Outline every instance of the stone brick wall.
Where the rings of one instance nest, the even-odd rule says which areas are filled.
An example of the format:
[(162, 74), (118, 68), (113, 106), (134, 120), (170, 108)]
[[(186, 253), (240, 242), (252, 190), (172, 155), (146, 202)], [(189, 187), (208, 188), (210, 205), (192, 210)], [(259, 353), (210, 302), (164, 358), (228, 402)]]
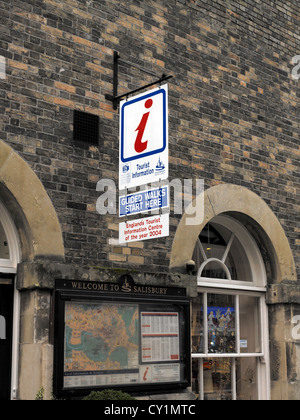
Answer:
[[(6, 78), (0, 81), (0, 138), (12, 146), (30, 165), (41, 180), (55, 207), (63, 230), (67, 263), (91, 266), (146, 268), (150, 271), (168, 271), (171, 248), (179, 217), (172, 217), (170, 238), (135, 244), (125, 247), (109, 245), (109, 238), (118, 238), (118, 216), (99, 216), (96, 211), (96, 182), (103, 177), (117, 180), (118, 158), (118, 114), (104, 95), (112, 92), (112, 71), (113, 50), (118, 51), (122, 58), (160, 76), (164, 73), (175, 76), (169, 87), (170, 163), (170, 178), (203, 178), (207, 188), (220, 183), (231, 183), (247, 187), (266, 201), (282, 223), (295, 256), (296, 264), (300, 266), (300, 233), (299, 106), (300, 81), (292, 80), (292, 57), (300, 54), (299, 1), (243, 0), (152, 0), (148, 1), (92, 0), (26, 0), (0, 0), (0, 56), (6, 57)], [(101, 123), (100, 145), (85, 148), (72, 144), (73, 109), (99, 115)], [(135, 68), (123, 65), (119, 70), (119, 94), (154, 81), (152, 77)]]

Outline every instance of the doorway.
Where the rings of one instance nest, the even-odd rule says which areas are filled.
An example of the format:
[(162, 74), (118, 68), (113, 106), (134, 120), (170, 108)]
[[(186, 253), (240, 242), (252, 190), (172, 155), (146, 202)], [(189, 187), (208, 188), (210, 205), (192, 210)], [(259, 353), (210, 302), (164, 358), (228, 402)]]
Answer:
[(13, 320), (13, 304), (14, 292), (13, 279), (0, 276), (0, 379), (0, 401), (10, 400), (11, 394), (11, 382), (12, 360), (12, 342)]

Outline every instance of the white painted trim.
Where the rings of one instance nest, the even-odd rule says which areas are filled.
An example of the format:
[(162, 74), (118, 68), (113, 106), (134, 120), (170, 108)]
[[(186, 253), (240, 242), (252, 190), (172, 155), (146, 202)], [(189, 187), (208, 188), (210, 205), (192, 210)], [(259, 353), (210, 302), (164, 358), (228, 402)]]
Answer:
[(261, 293), (266, 293), (267, 290), (266, 287), (254, 287), (251, 283), (247, 282), (243, 282), (241, 287), (236, 281), (234, 281), (222, 280), (223, 284), (220, 283), (220, 280), (216, 281), (218, 280), (207, 278), (202, 278), (201, 281), (198, 281), (198, 287), (209, 288), (215, 289), (215, 288), (234, 291), (256, 292)]
[[(250, 265), (253, 281), (253, 282), (233, 281), (230, 283), (236, 287), (242, 286), (240, 287), (248, 286), (266, 288), (267, 284), (267, 277), (264, 262), (260, 252), (256, 243), (245, 227), (241, 223), (230, 217), (223, 215), (213, 218), (210, 223), (214, 223), (219, 224), (230, 230), (240, 242), (247, 256)], [(201, 276), (204, 266), (208, 263), (205, 261), (201, 266), (198, 272), (198, 286), (202, 286), (203, 280), (207, 283), (208, 280), (212, 283), (222, 284), (223, 282), (228, 285), (228, 281), (231, 281), (231, 277), (227, 276), (229, 280), (223, 280), (202, 278)], [(225, 263), (217, 259), (215, 260), (220, 261), (221, 265)], [(232, 241), (235, 239), (231, 237)]]
[[(197, 281), (198, 285), (198, 292), (203, 294), (204, 298), (204, 314), (207, 314), (207, 293), (223, 294), (227, 292), (235, 296), (236, 306), (236, 329), (237, 333), (236, 353), (232, 354), (212, 354), (208, 353), (208, 345), (207, 322), (204, 322), (204, 354), (195, 353), (191, 355), (193, 359), (199, 359), (199, 365), (203, 366), (203, 359), (233, 358), (234, 360), (238, 358), (255, 358), (257, 362), (258, 400), (271, 400), (271, 394), (270, 363), (269, 348), (268, 317), (268, 310), (265, 297), (266, 296), (267, 278), (265, 267), (261, 254), (256, 243), (245, 227), (235, 220), (225, 215), (221, 215), (216, 217), (210, 221), (228, 228), (232, 233), (224, 255), (222, 260), (211, 258), (204, 261), (199, 269)], [(261, 353), (241, 353), (239, 332), (240, 328), (239, 321), (239, 296), (246, 295), (259, 298), (260, 327), (261, 333)], [(251, 271), (253, 282), (238, 281), (232, 280), (229, 270), (225, 263), (227, 257), (235, 237), (238, 239), (246, 254)], [(201, 277), (205, 266), (212, 261), (217, 262), (226, 272), (227, 280), (205, 278)], [(233, 380), (233, 399), (236, 399), (236, 388)], [(199, 382), (203, 384), (203, 367), (202, 369)], [(204, 398), (203, 392), (200, 388), (200, 398)], [(203, 246), (201, 250), (203, 255)]]
[(226, 274), (227, 279), (230, 281), (232, 280), (230, 272), (228, 268), (225, 264), (225, 263), (220, 260), (216, 258), (210, 258), (203, 262), (200, 268), (199, 267), (198, 275), (202, 278), (201, 276), (203, 271), (208, 264), (212, 262), (214, 262), (221, 266), (224, 271)]
[[(20, 243), (16, 229), (8, 212), (0, 201), (0, 223), (2, 224), (8, 243), (10, 255), (10, 259), (6, 260), (0, 259), (0, 273), (6, 273), (17, 274), (17, 266), (21, 260), (21, 248)], [(12, 360), (11, 383), (11, 400), (16, 399), (18, 390), (18, 379), (19, 371), (18, 373), (19, 359), (19, 345), (20, 323), (20, 297), (19, 292), (16, 287), (16, 279), (15, 277), (14, 286), (13, 311), (13, 323), (12, 346)]]
[(231, 358), (253, 358), (262, 357), (265, 355), (262, 353), (219, 353), (221, 354), (209, 353), (204, 354), (198, 353), (193, 353), (192, 356), (193, 359), (199, 359), (197, 358), (206, 359), (212, 359)]
[(19, 379), (18, 381), (19, 375), (19, 352), (20, 330), (20, 294), (16, 287), (16, 280), (15, 285), (13, 308), (13, 325), (12, 360), (11, 384), (11, 399), (13, 400), (17, 398), (18, 387)]
[(0, 222), (2, 225), (8, 242), (10, 257), (8, 260), (4, 259), (0, 259), (0, 272), (11, 273), (16, 273), (17, 264), (18, 264), (21, 258), (20, 251), (20, 246), (18, 236), (14, 225), (9, 214), (4, 206), (0, 203)]

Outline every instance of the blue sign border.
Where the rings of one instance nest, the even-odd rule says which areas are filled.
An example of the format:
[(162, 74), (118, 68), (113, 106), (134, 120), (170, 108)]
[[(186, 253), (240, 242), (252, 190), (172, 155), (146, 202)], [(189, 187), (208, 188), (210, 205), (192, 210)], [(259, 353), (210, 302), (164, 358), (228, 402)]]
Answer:
[[(119, 216), (121, 217), (133, 215), (138, 214), (146, 213), (157, 210), (167, 208), (169, 207), (169, 186), (163, 186), (158, 188), (142, 191), (125, 196), (119, 197)], [(165, 190), (165, 195), (160, 198), (160, 205), (155, 205), (157, 206), (151, 207), (146, 205), (147, 201), (150, 203), (153, 199), (151, 198), (147, 199), (146, 195), (151, 193), (155, 193), (159, 192)], [(142, 208), (137, 210), (137, 209), (130, 212), (126, 212), (125, 208), (131, 204), (139, 204)], [(129, 203), (130, 198), (137, 196), (141, 196), (142, 200), (135, 203)], [(121, 201), (123, 199), (127, 200), (125, 204), (122, 204)]]
[[(121, 113), (121, 160), (123, 163), (132, 162), (132, 161), (145, 158), (145, 157), (155, 155), (164, 152), (167, 146), (167, 97), (165, 89), (161, 89), (157, 91), (150, 93), (127, 102), (122, 106)], [(155, 96), (159, 94), (163, 94), (163, 147), (154, 151), (125, 159), (124, 156), (124, 116), (126, 107), (143, 100), (144, 100)]]

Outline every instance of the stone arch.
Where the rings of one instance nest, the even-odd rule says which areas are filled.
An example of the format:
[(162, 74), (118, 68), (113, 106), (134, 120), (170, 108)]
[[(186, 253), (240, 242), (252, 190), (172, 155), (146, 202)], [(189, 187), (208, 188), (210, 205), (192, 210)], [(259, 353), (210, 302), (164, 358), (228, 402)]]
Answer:
[(26, 162), (8, 145), (0, 140), (0, 195), (14, 222), (18, 231), (21, 243), (22, 257), (22, 261), (32, 261), (39, 258), (64, 259), (64, 247), (61, 228), (53, 205), (46, 191), (41, 182)]
[[(291, 249), (288, 240), (280, 223), (275, 215), (263, 199), (251, 191), (244, 187), (230, 184), (223, 184), (210, 188), (204, 192), (204, 216), (202, 221), (197, 226), (189, 226), (186, 222), (187, 214), (183, 215), (176, 232), (172, 248), (170, 268), (173, 270), (181, 270), (185, 268), (187, 262), (191, 260), (197, 239), (203, 229), (208, 222), (218, 215), (225, 213), (229, 213), (233, 215), (240, 215), (254, 221), (255, 226), (259, 226), (262, 233), (260, 239), (264, 237), (264, 240), (268, 242), (266, 246), (276, 268), (273, 272), (271, 281), (274, 283), (279, 283), (286, 280), (291, 281), (297, 281), (296, 267)], [(192, 205), (195, 207), (195, 201)]]

